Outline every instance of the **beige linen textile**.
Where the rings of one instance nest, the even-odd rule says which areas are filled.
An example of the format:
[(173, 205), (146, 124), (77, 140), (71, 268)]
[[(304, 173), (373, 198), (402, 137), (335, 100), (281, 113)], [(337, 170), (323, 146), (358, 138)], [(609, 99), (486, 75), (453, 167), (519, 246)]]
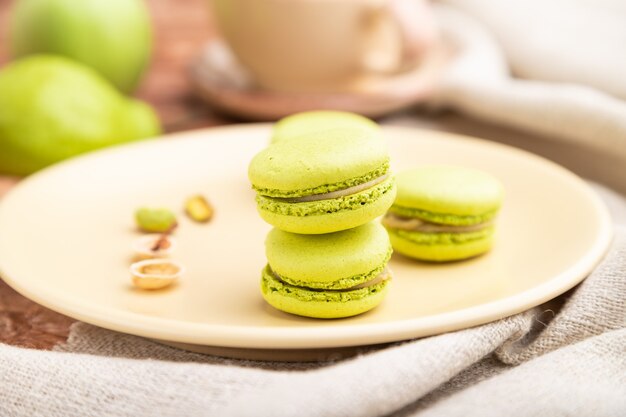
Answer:
[[(433, 104), (454, 109), (488, 122), (513, 127), (567, 143), (581, 143), (596, 149), (610, 150), (615, 154), (626, 157), (626, 53), (622, 52), (626, 43), (626, 3), (615, 0), (535, 0), (513, 1), (491, 0), (443, 0), (436, 10), (442, 29), (442, 34), (457, 51), (453, 62), (444, 78), (442, 88)], [(512, 73), (523, 78), (515, 78)]]

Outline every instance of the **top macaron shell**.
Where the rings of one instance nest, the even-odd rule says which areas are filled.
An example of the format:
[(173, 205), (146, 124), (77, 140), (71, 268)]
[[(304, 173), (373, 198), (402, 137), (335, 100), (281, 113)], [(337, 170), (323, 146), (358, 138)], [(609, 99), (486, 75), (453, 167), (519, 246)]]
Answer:
[(499, 181), (487, 173), (477, 170), (468, 168), (442, 165), (431, 165), (397, 173), (396, 180), (398, 191), (392, 212), (397, 212), (403, 208), (454, 216), (489, 216), (496, 213), (500, 208), (503, 197), (503, 187)]
[(372, 279), (383, 271), (391, 255), (392, 250), (387, 231), (378, 222), (371, 222), (358, 227), (340, 232), (317, 235), (304, 235), (285, 232), (275, 228), (266, 237), (266, 254), (270, 267), (283, 279), (294, 285), (322, 289), (343, 289), (352, 287)]
[(306, 141), (285, 141), (266, 148), (254, 157), (249, 166), (249, 178), (254, 187), (260, 194), (272, 197), (298, 197), (334, 191), (350, 185), (350, 181), (382, 170), (387, 170), (389, 166), (389, 156), (384, 142), (364, 138), (360, 129), (345, 128), (312, 133), (308, 135)]
[(299, 113), (285, 117), (279, 121), (274, 125), (271, 142), (273, 144), (287, 140), (296, 139), (314, 132), (342, 128), (358, 128), (366, 131), (373, 136), (380, 137), (380, 128), (375, 122), (367, 118), (357, 114), (348, 112), (325, 110), (318, 110)]

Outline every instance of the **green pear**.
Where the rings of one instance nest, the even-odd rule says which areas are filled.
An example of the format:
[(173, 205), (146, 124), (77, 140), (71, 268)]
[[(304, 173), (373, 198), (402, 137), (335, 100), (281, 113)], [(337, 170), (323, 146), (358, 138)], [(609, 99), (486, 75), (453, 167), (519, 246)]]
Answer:
[(154, 112), (147, 104), (125, 97), (106, 80), (90, 68), (63, 57), (48, 55), (33, 55), (10, 63), (0, 71), (0, 173), (26, 175), (53, 163), (82, 153), (107, 146), (157, 136), (160, 132), (159, 122)]
[(14, 9), (11, 24), (11, 48), (14, 56), (19, 57), (30, 54), (45, 53), (64, 55), (94, 68), (124, 93), (131, 92), (137, 85), (149, 61), (151, 50), (151, 28), (149, 16), (142, 0), (18, 0)]

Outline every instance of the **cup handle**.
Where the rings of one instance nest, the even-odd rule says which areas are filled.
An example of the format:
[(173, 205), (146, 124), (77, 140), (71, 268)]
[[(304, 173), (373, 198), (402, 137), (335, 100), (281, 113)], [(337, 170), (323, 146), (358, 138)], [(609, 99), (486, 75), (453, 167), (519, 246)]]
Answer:
[[(400, 72), (416, 65), (425, 52), (437, 39), (438, 34), (431, 8), (427, 0), (389, 0), (374, 9), (370, 19), (370, 24), (379, 29), (383, 23), (388, 23), (395, 31), (398, 44), (398, 50), (395, 59), (380, 59), (381, 51), (371, 47), (366, 51), (364, 62), (365, 69), (371, 72), (392, 73)], [(373, 26), (369, 26), (370, 31)]]

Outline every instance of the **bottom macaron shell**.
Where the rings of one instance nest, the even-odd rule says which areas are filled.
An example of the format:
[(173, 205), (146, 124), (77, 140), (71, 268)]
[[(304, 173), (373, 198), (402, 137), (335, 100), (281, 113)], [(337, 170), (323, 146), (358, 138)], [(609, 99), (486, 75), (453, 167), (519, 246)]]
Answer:
[(370, 310), (379, 305), (383, 300), (388, 290), (389, 279), (370, 287), (349, 291), (316, 291), (283, 283), (275, 278), (268, 269), (264, 268), (261, 280), (261, 288), (264, 299), (276, 309), (293, 314), (307, 317), (328, 319), (354, 316)]
[(295, 216), (282, 214), (260, 209), (258, 211), (263, 220), (281, 230), (294, 233), (305, 234), (321, 234), (330, 233), (353, 228), (364, 224), (384, 214), (393, 203), (396, 195), (396, 188), (394, 185), (389, 191), (383, 194), (378, 198), (366, 204), (353, 209), (315, 215), (305, 216)]
[(394, 251), (403, 255), (420, 260), (436, 262), (441, 262), (461, 260), (477, 256), (489, 251), (493, 244), (493, 233), (481, 238), (460, 243), (440, 243), (434, 242), (426, 244), (413, 241), (399, 235), (393, 230), (388, 229), (389, 235)]

